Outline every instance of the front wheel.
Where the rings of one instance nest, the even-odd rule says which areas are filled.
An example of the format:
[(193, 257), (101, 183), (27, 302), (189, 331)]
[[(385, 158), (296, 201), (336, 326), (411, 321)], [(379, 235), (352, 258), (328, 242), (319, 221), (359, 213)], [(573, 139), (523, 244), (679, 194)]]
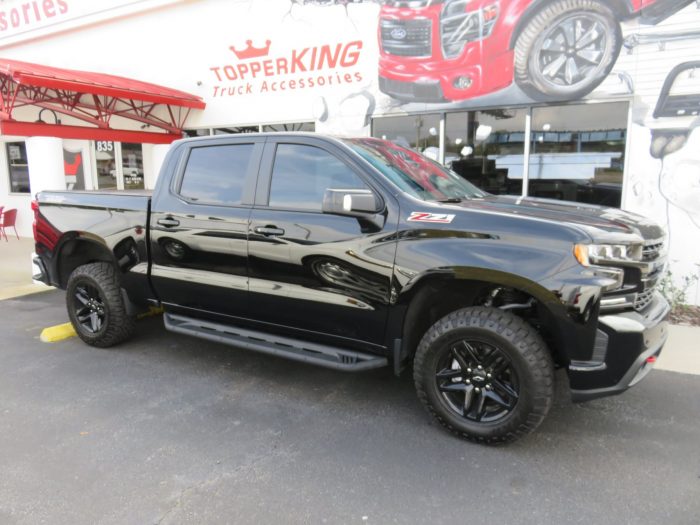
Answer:
[(512, 441), (534, 430), (544, 419), (552, 403), (554, 384), (552, 358), (543, 340), (534, 328), (513, 314), (494, 308), (470, 307), (453, 312), (436, 322), (426, 333), (419, 344), (414, 361), (414, 381), (418, 396), (429, 412), (447, 429), (463, 438), (482, 443), (494, 444)]
[(514, 51), (514, 73), (516, 82), (524, 92), (536, 100), (572, 100), (584, 97), (598, 86), (612, 70), (621, 49), (622, 37), (620, 26), (612, 10), (603, 2), (596, 0), (558, 0), (548, 4), (532, 17), (518, 37)]
[(98, 262), (80, 266), (73, 271), (69, 278), (66, 290), (66, 304), (70, 320), (77, 334), (84, 342), (97, 347), (107, 347), (112, 346), (129, 338), (134, 330), (134, 320), (127, 312), (121, 293), (118, 276), (113, 265), (103, 262)]

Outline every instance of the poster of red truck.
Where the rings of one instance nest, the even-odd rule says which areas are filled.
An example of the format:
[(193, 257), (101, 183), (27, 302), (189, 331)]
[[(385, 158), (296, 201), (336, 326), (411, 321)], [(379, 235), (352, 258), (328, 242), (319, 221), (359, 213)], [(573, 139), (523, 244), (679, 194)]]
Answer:
[(379, 87), (382, 92), (403, 102), (443, 103), (467, 100), (496, 92), (515, 83), (533, 101), (557, 101), (581, 99), (595, 89), (610, 73), (619, 55), (623, 43), (621, 23), (637, 19), (641, 24), (657, 24), (692, 2), (686, 0), (389, 0), (381, 7), (378, 33), (380, 53), (379, 62)]

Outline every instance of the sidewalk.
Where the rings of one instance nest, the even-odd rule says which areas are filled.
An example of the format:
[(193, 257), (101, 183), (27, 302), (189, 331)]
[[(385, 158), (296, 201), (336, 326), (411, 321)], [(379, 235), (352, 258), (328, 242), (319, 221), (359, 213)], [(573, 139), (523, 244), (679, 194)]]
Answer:
[(700, 327), (681, 325), (669, 325), (669, 338), (655, 366), (656, 369), (666, 370), (689, 374), (700, 375)]
[(0, 300), (52, 289), (42, 284), (33, 284), (32, 277), (31, 255), (34, 249), (34, 240), (30, 238), (21, 238), (19, 239), (8, 234), (9, 240), (0, 239)]

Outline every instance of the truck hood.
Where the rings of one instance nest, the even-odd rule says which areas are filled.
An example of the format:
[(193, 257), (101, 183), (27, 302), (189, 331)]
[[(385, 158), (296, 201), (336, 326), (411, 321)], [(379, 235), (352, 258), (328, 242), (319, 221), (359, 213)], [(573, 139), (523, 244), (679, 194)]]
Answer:
[(491, 195), (485, 198), (468, 200), (457, 205), (466, 209), (476, 209), (515, 216), (545, 220), (574, 226), (588, 234), (594, 242), (610, 242), (639, 241), (638, 237), (646, 241), (659, 239), (665, 235), (664, 230), (656, 223), (642, 216), (619, 209), (586, 204), (530, 197), (498, 196)]

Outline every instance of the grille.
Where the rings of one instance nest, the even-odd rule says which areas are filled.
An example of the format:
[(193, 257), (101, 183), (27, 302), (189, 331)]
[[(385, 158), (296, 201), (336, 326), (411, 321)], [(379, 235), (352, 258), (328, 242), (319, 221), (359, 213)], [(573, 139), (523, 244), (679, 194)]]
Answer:
[(652, 287), (647, 289), (642, 292), (638, 293), (634, 303), (634, 310), (640, 311), (644, 309), (651, 303), (656, 287)]
[(663, 241), (654, 241), (653, 243), (649, 243), (644, 245), (642, 253), (642, 260), (645, 262), (654, 260), (658, 258), (661, 251), (663, 247)]
[(664, 241), (662, 239), (648, 242), (644, 244), (642, 252), (642, 262), (649, 263), (650, 271), (643, 282), (645, 286), (643, 290), (637, 294), (634, 304), (634, 309), (638, 311), (644, 310), (651, 302), (658, 283), (664, 268), (663, 252), (664, 248)]
[(426, 19), (408, 20), (391, 20), (383, 19), (380, 24), (381, 32), (382, 49), (386, 53), (398, 56), (415, 57), (430, 57), (432, 54), (431, 37), (432, 33), (431, 20)]
[(465, 12), (467, 2), (463, 0), (447, 4), (444, 8), (441, 19), (441, 42), (444, 55), (448, 58), (453, 58), (458, 55), (464, 48), (464, 43), (479, 39), (482, 33), (480, 15), (478, 11), (470, 12)]

